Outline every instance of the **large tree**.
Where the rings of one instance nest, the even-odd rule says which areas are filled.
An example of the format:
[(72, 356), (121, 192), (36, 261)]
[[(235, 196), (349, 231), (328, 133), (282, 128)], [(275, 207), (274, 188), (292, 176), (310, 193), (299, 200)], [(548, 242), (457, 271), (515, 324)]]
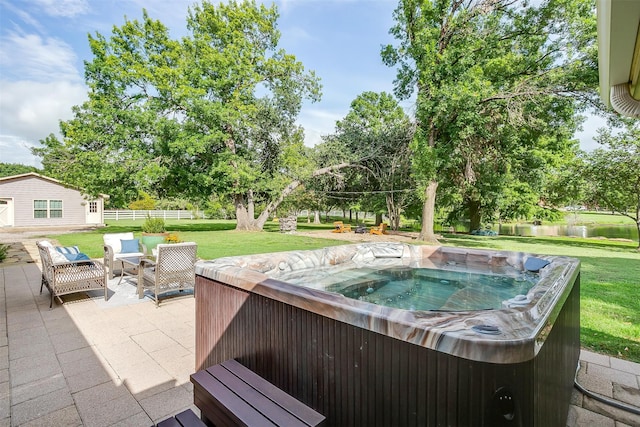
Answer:
[[(575, 99), (591, 93), (597, 82), (595, 56), (592, 48), (594, 31), (593, 8), (589, 2), (580, 0), (550, 0), (531, 7), (524, 0), (401, 0), (395, 12), (396, 25), (390, 30), (400, 44), (382, 48), (383, 59), (389, 65), (398, 67), (395, 91), (400, 98), (407, 98), (416, 90), (416, 117), (419, 125), (412, 146), (414, 154), (413, 168), (422, 188), (424, 201), (421, 240), (436, 241), (433, 226), (437, 190), (440, 183), (454, 171), (467, 177), (467, 183), (474, 184), (479, 170), (488, 168), (483, 162), (503, 158), (517, 152), (523, 140), (510, 131), (515, 127), (527, 127), (534, 129), (540, 124), (535, 113), (536, 106), (542, 103), (553, 108), (554, 101), (571, 110)], [(466, 191), (467, 204), (471, 210), (479, 208), (483, 202), (481, 192)], [(509, 169), (506, 164), (501, 168), (494, 168), (487, 171), (495, 179)]]
[(326, 138), (325, 146), (318, 148), (328, 152), (333, 152), (335, 157), (334, 163), (337, 159), (351, 163), (351, 168), (346, 173), (349, 185), (345, 185), (343, 198), (351, 195), (354, 205), (365, 195), (367, 205), (376, 205), (375, 200), (380, 200), (384, 210), (388, 213), (391, 227), (395, 230), (399, 227), (401, 213), (411, 200), (414, 187), (411, 171), (411, 155), (409, 144), (413, 135), (414, 125), (393, 96), (386, 92), (379, 93), (367, 91), (357, 96), (352, 102), (348, 114), (341, 120), (336, 123), (335, 133)]
[(33, 172), (40, 173), (42, 172), (35, 167), (21, 164), (5, 163), (0, 163), (0, 177), (3, 177), (17, 175)]
[(549, 217), (547, 187), (555, 181), (557, 176), (577, 154), (578, 142), (572, 138), (578, 123), (572, 100), (567, 98), (554, 99), (550, 97), (538, 97), (534, 105), (530, 105), (520, 121), (514, 122), (506, 120), (495, 123), (492, 131), (484, 136), (457, 144), (451, 157), (440, 173), (441, 184), (438, 199), (439, 207), (445, 196), (449, 196), (449, 206), (453, 198), (454, 213), (463, 213), (469, 220), (470, 230), (478, 230), (484, 223), (507, 219), (544, 219)]
[(600, 129), (596, 141), (604, 147), (595, 150), (586, 156), (586, 167), (583, 174), (591, 187), (591, 195), (594, 201), (610, 210), (631, 218), (636, 224), (638, 232), (638, 248), (640, 252), (640, 122), (634, 119), (621, 119), (622, 128), (620, 132), (614, 134), (608, 129)]
[[(114, 27), (109, 38), (97, 34), (89, 39), (94, 59), (86, 64), (86, 82), (90, 89), (88, 102), (74, 109), (74, 119), (61, 124), (63, 141), (50, 136), (36, 153), (43, 157), (43, 164), (52, 174), (80, 184), (89, 191), (111, 193), (116, 203), (126, 204), (142, 189), (159, 197), (176, 196), (205, 200), (212, 194), (228, 195), (234, 201), (238, 229), (259, 230), (284, 196), (300, 185), (301, 179), (313, 176), (302, 155), (303, 131), (294, 124), (303, 99), (319, 100), (320, 84), (313, 72), (307, 72), (296, 58), (277, 47), (280, 35), (276, 25), (278, 16), (276, 6), (257, 5), (254, 1), (232, 2), (225, 4), (201, 3), (190, 8), (187, 19), (189, 35), (179, 40), (171, 39), (167, 26), (143, 13), (142, 21), (128, 20), (120, 27)], [(262, 202), (263, 212), (256, 218), (256, 202)]]

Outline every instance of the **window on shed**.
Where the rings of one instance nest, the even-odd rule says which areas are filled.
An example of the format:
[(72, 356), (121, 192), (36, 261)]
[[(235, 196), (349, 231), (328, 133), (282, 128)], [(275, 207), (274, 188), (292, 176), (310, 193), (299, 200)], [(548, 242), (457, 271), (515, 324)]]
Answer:
[(34, 218), (47, 218), (48, 216), (48, 201), (46, 200), (34, 200)]
[(49, 217), (52, 218), (62, 218), (62, 200), (50, 200), (49, 203)]
[(98, 208), (97, 203), (96, 201), (92, 201), (90, 202), (89, 203), (89, 212), (92, 213), (96, 213), (98, 212)]
[(62, 200), (34, 200), (34, 218), (63, 218), (62, 204)]

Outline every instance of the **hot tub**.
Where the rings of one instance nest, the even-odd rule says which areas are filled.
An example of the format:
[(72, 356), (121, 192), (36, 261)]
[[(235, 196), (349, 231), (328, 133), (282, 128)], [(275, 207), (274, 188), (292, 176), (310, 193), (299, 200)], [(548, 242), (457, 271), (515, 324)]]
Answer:
[[(327, 425), (346, 426), (472, 426), (565, 426), (579, 353), (579, 261), (571, 258), (520, 253), (386, 243), (373, 243), (241, 257), (228, 257), (196, 264), (196, 368), (200, 369), (233, 358), (327, 417)], [(530, 281), (496, 303), (494, 298), (481, 298), (483, 287), (472, 280), (446, 294), (443, 303), (429, 308), (412, 309), (412, 303), (385, 305), (386, 300), (410, 297), (416, 286), (403, 282), (395, 293), (392, 287), (379, 287), (369, 277), (345, 286), (336, 278), (345, 271), (357, 277), (361, 270), (384, 271), (436, 270), (441, 274), (456, 273), (485, 275), (494, 280), (513, 277), (517, 282)], [(481, 300), (480, 306), (466, 305), (468, 299)], [(440, 280), (445, 288), (453, 279), (448, 276)]]

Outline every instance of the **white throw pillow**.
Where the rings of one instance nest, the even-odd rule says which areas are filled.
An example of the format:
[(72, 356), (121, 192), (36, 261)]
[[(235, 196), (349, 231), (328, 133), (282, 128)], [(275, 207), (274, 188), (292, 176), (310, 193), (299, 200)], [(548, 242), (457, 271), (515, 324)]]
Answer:
[(56, 264), (59, 263), (67, 263), (69, 262), (67, 258), (61, 253), (57, 251), (51, 242), (47, 241), (42, 241), (41, 240), (40, 245), (46, 248), (50, 256), (52, 263)]

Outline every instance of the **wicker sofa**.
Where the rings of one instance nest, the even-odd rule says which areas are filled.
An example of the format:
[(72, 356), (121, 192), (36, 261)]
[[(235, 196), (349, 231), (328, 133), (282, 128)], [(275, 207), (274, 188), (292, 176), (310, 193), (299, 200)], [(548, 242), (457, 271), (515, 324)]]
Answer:
[(38, 241), (37, 244), (42, 265), (42, 275), (40, 293), (45, 285), (51, 294), (50, 308), (52, 308), (54, 297), (60, 298), (61, 295), (92, 290), (104, 290), (104, 296), (107, 301), (107, 294), (106, 278), (107, 274), (103, 264), (98, 261), (88, 260), (70, 261), (65, 256), (58, 252), (50, 242), (46, 241)]

